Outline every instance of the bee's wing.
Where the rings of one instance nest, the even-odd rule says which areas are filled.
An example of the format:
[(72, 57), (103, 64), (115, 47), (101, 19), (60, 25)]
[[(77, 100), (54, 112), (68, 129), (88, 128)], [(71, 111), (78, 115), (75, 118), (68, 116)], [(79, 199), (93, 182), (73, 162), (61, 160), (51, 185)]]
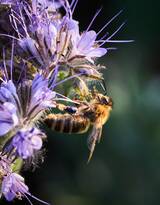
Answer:
[(95, 148), (95, 146), (97, 141), (99, 142), (101, 137), (102, 131), (102, 127), (98, 128), (94, 126), (91, 133), (88, 138), (88, 142), (87, 142), (89, 150), (90, 150), (90, 155), (89, 153), (88, 162), (87, 160), (88, 164), (91, 159)]

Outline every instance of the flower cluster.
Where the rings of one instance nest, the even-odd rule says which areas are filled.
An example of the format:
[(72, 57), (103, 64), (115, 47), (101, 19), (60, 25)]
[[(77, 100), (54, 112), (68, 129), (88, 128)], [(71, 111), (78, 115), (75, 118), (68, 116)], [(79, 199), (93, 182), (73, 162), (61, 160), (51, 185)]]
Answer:
[[(47, 137), (45, 133), (40, 126), (44, 116), (51, 111), (58, 107), (58, 102), (61, 101), (73, 103), (76, 98), (86, 102), (92, 90), (89, 84), (98, 81), (105, 89), (103, 76), (100, 70), (104, 67), (96, 64), (96, 59), (106, 54), (112, 47), (104, 48), (105, 43), (126, 42), (128, 41), (118, 41), (112, 39), (123, 26), (124, 22), (112, 35), (106, 35), (100, 38), (101, 34), (107, 27), (122, 11), (121, 11), (102, 27), (99, 32), (95, 32), (91, 27), (100, 10), (96, 13), (88, 27), (84, 32), (80, 32), (79, 22), (73, 19), (73, 14), (78, 1), (74, 0), (70, 2), (67, 0), (10, 0), (0, 0), (0, 6), (3, 14), (8, 15), (8, 18), (4, 19), (1, 26), (5, 32), (0, 34), (2, 47), (0, 57), (0, 141), (1, 145), (0, 156), (0, 175), (1, 193), (7, 201), (11, 201), (16, 198), (20, 199), (24, 197), (32, 204), (29, 197), (46, 204), (46, 202), (40, 200), (31, 194), (20, 173), (20, 168), (17, 171), (17, 165), (21, 168), (27, 159), (32, 158), (42, 149), (44, 141)], [(76, 108), (71, 110), (75, 112)], [(8, 28), (5, 25), (9, 24)]]

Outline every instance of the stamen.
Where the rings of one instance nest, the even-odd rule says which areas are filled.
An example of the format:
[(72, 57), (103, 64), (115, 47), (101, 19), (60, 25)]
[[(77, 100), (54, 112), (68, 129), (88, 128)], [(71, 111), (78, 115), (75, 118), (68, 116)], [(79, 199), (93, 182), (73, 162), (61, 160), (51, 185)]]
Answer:
[(103, 43), (99, 45), (100, 47), (104, 45), (105, 43), (110, 42), (110, 39), (117, 34), (120, 29), (125, 25), (125, 22), (123, 22), (116, 31), (105, 40), (104, 41)]
[(23, 193), (23, 194), (30, 204), (30, 205), (34, 205), (33, 204), (29, 198), (28, 198), (26, 194)]
[(100, 8), (96, 13), (93, 18), (92, 20), (87, 28), (87, 29), (82, 36), (79, 42), (78, 43), (77, 48), (81, 42), (90, 28), (93, 24), (96, 18), (99, 14), (101, 12), (102, 8)]
[(71, 5), (70, 3), (70, 8), (72, 8), (72, 7), (75, 2), (75, 0), (72, 0)]
[[(65, 8), (66, 12), (68, 11), (69, 16), (71, 17), (72, 16), (71, 6), (69, 5), (69, 2), (67, 0), (64, 0), (66, 4), (67, 9), (65, 8), (65, 5), (64, 8)], [(67, 10), (68, 9), (68, 10)]]
[(123, 11), (124, 10), (120, 10), (112, 19), (111, 17), (111, 20), (106, 23), (97, 34), (97, 37), (110, 23), (120, 15)]
[(88, 31), (93, 24), (96, 18), (99, 14), (101, 12), (102, 8), (98, 9), (94, 16), (92, 20), (87, 28), (86, 33)]
[(127, 22), (123, 22), (119, 27), (112, 35), (107, 38), (107, 40), (109, 40), (119, 32), (117, 31), (121, 31), (120, 30), (126, 23)]
[(76, 0), (74, 5), (72, 9), (72, 16), (78, 3), (78, 0)]
[(34, 196), (29, 193), (27, 193), (29, 196), (38, 201), (46, 205), (50, 205), (50, 204)]
[(130, 43), (135, 41), (133, 40), (110, 40), (106, 42), (113, 43)]
[(101, 42), (105, 41), (104, 40), (107, 36), (108, 34), (109, 36), (109, 32), (107, 32), (104, 36), (103, 35), (101, 39), (96, 41), (97, 43)]

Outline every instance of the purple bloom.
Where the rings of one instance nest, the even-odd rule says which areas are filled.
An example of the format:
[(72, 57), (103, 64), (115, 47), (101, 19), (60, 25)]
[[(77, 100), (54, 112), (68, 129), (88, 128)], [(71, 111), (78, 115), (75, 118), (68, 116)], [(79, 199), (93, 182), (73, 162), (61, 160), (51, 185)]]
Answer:
[[(88, 60), (92, 62), (93, 62), (93, 58), (100, 57), (106, 54), (107, 53), (107, 49), (103, 48), (100, 48), (96, 40), (97, 36), (96, 32), (94, 31), (87, 31), (81, 34), (80, 35), (78, 25), (79, 24), (75, 23), (74, 32), (72, 30), (72, 35), (71, 33), (72, 38), (71, 39), (73, 47), (72, 52), (70, 57), (72, 58), (73, 57), (77, 55), (79, 55), (83, 56)], [(73, 22), (74, 24), (74, 21), (72, 21)]]
[(8, 102), (12, 103), (13, 104), (17, 107), (18, 107), (20, 103), (19, 100), (17, 93), (17, 90), (14, 84), (10, 79), (8, 82), (3, 82), (0, 87), (0, 101), (1, 103)]
[(14, 104), (13, 104), (9, 102), (4, 102), (6, 103), (0, 104), (0, 136), (7, 134), (10, 130), (11, 130), (17, 125), (18, 125), (19, 120), (17, 114), (17, 110)]
[(5, 197), (7, 201), (11, 201), (15, 198), (22, 199), (22, 197), (25, 197), (29, 202), (32, 205), (32, 204), (29, 198), (27, 197), (29, 196), (38, 201), (44, 204), (49, 205), (48, 203), (44, 201), (39, 199), (31, 194), (27, 185), (25, 184), (24, 179), (22, 176), (16, 173), (8, 173), (7, 175), (3, 177), (1, 191), (4, 196)]
[(19, 156), (24, 159), (25, 159), (34, 155), (34, 152), (41, 149), (42, 145), (42, 139), (45, 138), (45, 134), (41, 132), (41, 131), (36, 128), (33, 128), (27, 129), (24, 128), (22, 129), (16, 133), (16, 134), (13, 138), (12, 142), (11, 142), (13, 147), (16, 151)]
[[(44, 68), (48, 67), (53, 64), (55, 65), (61, 61), (74, 58), (76, 56), (81, 56), (85, 58), (92, 63), (94, 63), (94, 58), (101, 57), (107, 53), (107, 49), (101, 47), (98, 40), (96, 40), (98, 35), (95, 31), (88, 31), (88, 28), (84, 33), (80, 34), (79, 27), (79, 22), (74, 20), (72, 17), (72, 12), (70, 6), (66, 1), (60, 1), (66, 11), (66, 15), (61, 18), (57, 18), (50, 15), (49, 11), (44, 8), (49, 8), (49, 5), (55, 5), (55, 1), (52, 2), (44, 0), (37, 1), (33, 1), (32, 4), (32, 10), (31, 8), (32, 16), (28, 11), (26, 13), (31, 21), (30, 25), (26, 26), (23, 20), (22, 22), (24, 29), (22, 29), (24, 33), (20, 33), (19, 38), (19, 44), (23, 50), (28, 52), (33, 55), (33, 58)], [(40, 9), (36, 8), (39, 4)], [(57, 11), (54, 15), (58, 15)], [(17, 25), (14, 27), (19, 28)], [(21, 16), (22, 19), (25, 17)], [(70, 51), (68, 55), (68, 50)], [(47, 14), (45, 15), (45, 11)], [(16, 17), (15, 20), (16, 23)]]
[[(53, 107), (54, 107), (54, 105), (53, 100), (56, 94), (48, 88), (48, 80), (43, 77), (42, 75), (38, 74), (37, 74), (33, 80), (31, 85), (31, 81), (25, 81), (20, 85), (18, 89), (15, 86), (11, 80), (7, 82), (1, 84), (0, 91), (0, 135), (4, 134), (5, 128), (6, 126), (6, 133), (13, 127), (17, 125), (18, 123), (22, 123), (24, 119), (25, 118), (29, 119), (33, 119), (37, 115), (48, 108)], [(24, 99), (24, 95), (25, 97), (25, 102)], [(3, 132), (3, 128), (4, 126), (4, 130)]]
[(37, 36), (38, 42), (34, 39), (31, 37), (22, 38), (19, 42), (19, 44), (24, 51), (29, 51), (42, 67), (42, 68), (46, 68), (53, 60), (53, 58), (57, 48), (56, 45), (56, 39), (58, 34), (59, 26), (58, 24), (49, 22), (50, 23), (45, 22), (41, 22), (37, 21), (37, 24), (30, 27), (30, 28), (33, 34)]
[(18, 174), (16, 173), (9, 173), (8, 175), (4, 176), (2, 183), (2, 187), (1, 189), (2, 193), (6, 199), (6, 200), (11, 201), (15, 198), (20, 198), (24, 196), (28, 193), (28, 187), (24, 182), (24, 178)]
[(107, 50), (108, 49), (103, 48), (99, 48), (98, 44), (96, 42), (97, 35), (95, 31), (89, 31), (87, 32), (85, 34), (85, 32), (81, 35), (80, 39), (77, 44), (77, 49), (80, 54), (81, 52), (83, 56), (83, 53), (88, 59), (96, 57), (100, 57), (106, 54)]
[[(57, 13), (56, 9), (60, 7), (61, 5), (60, 1), (37, 0), (33, 0), (32, 3), (31, 7), (27, 7), (25, 4), (21, 4), (19, 8), (19, 11), (13, 12), (12, 16), (13, 20), (14, 28), (18, 28), (15, 31), (17, 32), (19, 40), (19, 44), (22, 49), (32, 55), (33, 60), (34, 60), (43, 67), (40, 68), (46, 68), (53, 60), (57, 48), (56, 43), (57, 37), (61, 28), (61, 22), (62, 21), (55, 17), (59, 13)], [(29, 20), (29, 22), (25, 21), (27, 15)], [(23, 13), (25, 10), (25, 16)]]
[(42, 111), (46, 110), (48, 108), (55, 107), (54, 102), (55, 101), (53, 101), (56, 95), (56, 93), (52, 91), (48, 88), (48, 80), (46, 79), (41, 75), (36, 75), (33, 81), (32, 82), (31, 93), (30, 102), (28, 108), (27, 115), (31, 115), (30, 117), (32, 118), (39, 114)]
[(36, 41), (30, 37), (25, 37), (27, 38), (22, 38), (19, 42), (20, 47), (25, 51), (29, 51), (32, 55), (33, 58), (37, 60), (40, 65), (44, 64), (43, 63), (43, 60), (41, 56), (39, 54), (38, 49), (38, 45)]
[[(26, 34), (24, 38), (20, 38), (19, 44), (21, 48), (25, 51), (30, 53), (33, 57), (33, 61), (35, 60), (40, 66), (41, 64), (41, 68), (46, 69), (46, 67), (50, 65), (56, 58), (56, 53), (57, 53), (62, 50), (64, 43), (64, 37), (66, 36), (65, 32), (61, 37), (61, 45), (57, 46), (57, 37), (60, 36), (60, 32), (62, 28), (62, 24), (60, 20), (58, 20), (53, 22), (49, 19), (45, 19), (35, 16), (34, 17), (33, 23), (30, 26), (30, 32), (33, 34), (31, 35)], [(36, 38), (32, 37), (36, 35)]]

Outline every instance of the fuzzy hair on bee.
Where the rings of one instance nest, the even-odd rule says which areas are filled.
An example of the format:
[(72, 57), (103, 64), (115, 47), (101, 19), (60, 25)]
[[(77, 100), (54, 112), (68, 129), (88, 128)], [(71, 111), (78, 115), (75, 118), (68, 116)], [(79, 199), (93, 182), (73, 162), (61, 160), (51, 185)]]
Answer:
[(87, 142), (90, 152), (88, 160), (88, 163), (92, 157), (95, 147), (95, 146), (98, 141), (99, 143), (101, 138), (103, 125), (106, 123), (110, 115), (111, 109), (112, 111), (113, 102), (111, 98), (98, 93), (94, 95), (90, 102), (81, 102), (79, 106), (75, 107), (71, 107), (61, 104), (57, 106), (58, 109), (67, 113), (63, 114), (60, 113), (56, 114), (50, 114), (44, 119), (44, 123), (51, 129), (58, 132), (70, 134), (79, 134), (86, 133), (91, 127), (91, 132), (88, 137), (88, 142)]

